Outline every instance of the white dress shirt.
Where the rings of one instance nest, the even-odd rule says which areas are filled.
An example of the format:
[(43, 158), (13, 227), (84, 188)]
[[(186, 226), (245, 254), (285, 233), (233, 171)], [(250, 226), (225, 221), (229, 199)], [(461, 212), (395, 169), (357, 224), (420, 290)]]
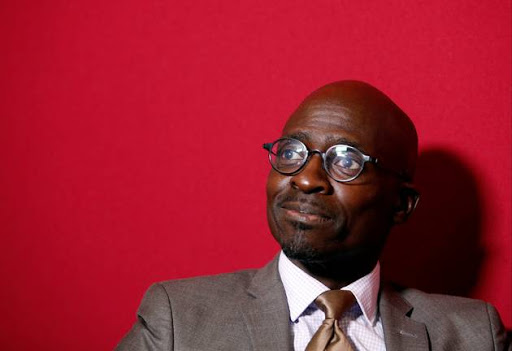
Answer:
[[(308, 343), (325, 318), (325, 314), (316, 305), (314, 301), (320, 294), (330, 289), (303, 271), (293, 263), (281, 251), (279, 259), (279, 273), (286, 293), (290, 314), (290, 320), (293, 336), (295, 351), (304, 351)], [(357, 301), (348, 311), (344, 313), (339, 323), (341, 328), (351, 343), (354, 350), (385, 351), (384, 334), (378, 311), (377, 303), (380, 281), (380, 266), (378, 262), (374, 269), (367, 275), (342, 288), (341, 290), (348, 290), (353, 293)]]

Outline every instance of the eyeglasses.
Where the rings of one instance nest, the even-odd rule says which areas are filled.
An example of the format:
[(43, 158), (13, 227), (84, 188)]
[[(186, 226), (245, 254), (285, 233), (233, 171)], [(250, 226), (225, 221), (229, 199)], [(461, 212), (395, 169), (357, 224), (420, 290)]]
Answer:
[(291, 138), (280, 138), (274, 142), (263, 144), (263, 148), (269, 151), (269, 160), (273, 169), (284, 175), (292, 175), (300, 172), (314, 153), (318, 153), (323, 158), (323, 168), (330, 177), (339, 182), (348, 182), (354, 180), (362, 173), (365, 163), (368, 162), (378, 165), (378, 159), (363, 153), (356, 148), (348, 145), (341, 144), (331, 146), (325, 152), (315, 149), (309, 150), (301, 141)]

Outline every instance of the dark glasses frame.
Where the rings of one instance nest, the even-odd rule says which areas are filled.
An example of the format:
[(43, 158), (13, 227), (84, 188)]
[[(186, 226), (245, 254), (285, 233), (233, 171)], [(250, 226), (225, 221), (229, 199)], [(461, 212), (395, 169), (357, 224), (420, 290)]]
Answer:
[[(326, 173), (333, 179), (338, 182), (342, 182), (343, 183), (352, 181), (358, 177), (363, 171), (366, 163), (372, 163), (377, 166), (388, 171), (405, 180), (409, 180), (409, 177), (403, 172), (399, 172), (382, 166), (378, 158), (365, 154), (358, 149), (350, 145), (344, 144), (337, 144), (330, 147), (324, 152), (317, 149), (310, 149), (301, 141), (297, 139), (284, 137), (285, 138), (280, 138), (271, 143), (264, 143), (263, 148), (268, 151), (269, 162), (274, 170), (283, 175), (292, 175), (300, 173), (308, 162), (312, 155), (316, 153), (322, 157), (322, 166)], [(361, 167), (357, 174), (345, 179), (339, 179), (332, 175), (326, 166), (326, 156), (332, 149), (341, 146), (359, 155), (362, 161)], [(275, 144), (282, 141), (286, 141), (287, 140), (300, 143), (307, 152), (307, 156), (303, 160), (299, 168), (291, 172), (284, 172), (276, 168), (272, 161), (272, 149)]]

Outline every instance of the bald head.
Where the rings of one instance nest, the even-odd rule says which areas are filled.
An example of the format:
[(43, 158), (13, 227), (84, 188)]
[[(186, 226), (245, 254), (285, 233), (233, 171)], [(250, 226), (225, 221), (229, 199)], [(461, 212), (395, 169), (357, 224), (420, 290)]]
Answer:
[(404, 222), (413, 211), (419, 195), (410, 180), (414, 172), (417, 150), (417, 136), (414, 126), (406, 114), (383, 93), (366, 83), (354, 81), (341, 81), (326, 85), (315, 91), (306, 98), (288, 120), (278, 141), (271, 155), (272, 168), (267, 181), (267, 217), (272, 234), (282, 247), (284, 253), (299, 267), (333, 289), (338, 289), (370, 272), (376, 263), (392, 226)]
[(408, 178), (412, 179), (416, 165), (418, 139), (414, 125), (407, 115), (389, 98), (383, 93), (374, 87), (366, 83), (358, 81), (339, 81), (324, 86), (311, 93), (298, 107), (286, 124), (284, 130), (298, 121), (314, 126), (321, 120), (330, 124), (332, 128), (338, 128), (360, 136), (362, 149), (373, 156), (377, 157), (383, 165), (401, 173)]

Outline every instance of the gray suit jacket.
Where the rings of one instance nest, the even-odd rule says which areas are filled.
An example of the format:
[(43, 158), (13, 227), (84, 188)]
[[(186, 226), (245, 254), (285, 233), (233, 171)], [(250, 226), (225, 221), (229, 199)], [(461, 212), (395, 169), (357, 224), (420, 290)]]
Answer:
[[(255, 351), (292, 350), (293, 346), (287, 301), (277, 268), (277, 258), (260, 270), (250, 270), (226, 274), (157, 283), (149, 288), (139, 308), (137, 322), (117, 347), (117, 351), (138, 350), (176, 350), (180, 351), (199, 350), (251, 350)], [(507, 350), (506, 339), (502, 323), (495, 309), (490, 305), (480, 301), (456, 297), (427, 294), (410, 288), (399, 292), (389, 288), (382, 288), (379, 300), (379, 309), (384, 331), (387, 350)]]

